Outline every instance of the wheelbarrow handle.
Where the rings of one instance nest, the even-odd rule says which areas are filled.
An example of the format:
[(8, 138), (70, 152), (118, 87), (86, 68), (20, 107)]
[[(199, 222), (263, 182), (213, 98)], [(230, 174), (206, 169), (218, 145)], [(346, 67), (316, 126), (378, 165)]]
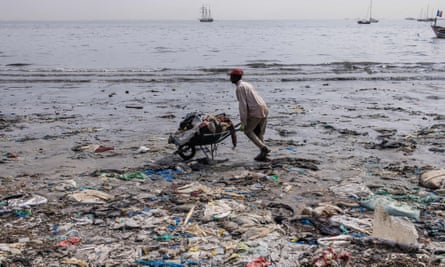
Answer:
[(241, 129), (241, 122), (238, 123), (233, 126), (233, 127), (235, 130), (236, 131), (240, 131)]

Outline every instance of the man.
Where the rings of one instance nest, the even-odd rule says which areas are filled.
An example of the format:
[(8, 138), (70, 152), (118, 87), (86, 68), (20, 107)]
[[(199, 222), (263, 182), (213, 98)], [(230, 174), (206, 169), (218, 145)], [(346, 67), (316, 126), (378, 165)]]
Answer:
[(268, 161), (267, 155), (271, 152), (264, 142), (264, 136), (267, 124), (267, 118), (269, 110), (264, 100), (257, 92), (253, 86), (249, 83), (242, 81), (243, 70), (237, 68), (229, 72), (231, 82), (236, 85), (236, 96), (239, 103), (239, 110), (241, 123), (244, 130), (245, 135), (260, 149), (260, 153), (254, 159), (258, 161)]

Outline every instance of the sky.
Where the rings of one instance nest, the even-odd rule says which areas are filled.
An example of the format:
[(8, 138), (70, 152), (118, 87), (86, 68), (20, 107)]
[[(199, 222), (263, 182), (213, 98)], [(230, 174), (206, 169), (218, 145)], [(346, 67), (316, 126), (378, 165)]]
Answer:
[[(0, 0), (0, 20), (90, 20), (195, 20), (199, 18), (200, 7), (204, 4), (211, 7), (212, 14), (215, 20), (267, 20), (288, 19), (292, 20), (305, 19), (354, 19), (367, 17), (368, 8), (371, 0)], [(445, 0), (373, 0), (372, 16), (379, 19), (400, 19), (410, 17), (417, 18), (424, 15), (428, 9), (431, 16), (438, 9), (445, 10)]]

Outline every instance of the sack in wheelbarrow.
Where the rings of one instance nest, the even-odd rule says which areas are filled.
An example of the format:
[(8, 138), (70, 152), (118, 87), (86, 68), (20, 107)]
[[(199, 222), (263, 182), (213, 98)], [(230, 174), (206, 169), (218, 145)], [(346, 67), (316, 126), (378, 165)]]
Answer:
[(186, 144), (197, 145), (205, 145), (218, 142), (222, 134), (229, 131), (232, 137), (232, 142), (233, 146), (236, 146), (237, 141), (233, 123), (230, 118), (225, 113), (214, 115), (205, 115), (195, 112), (186, 114), (184, 119), (180, 122), (178, 130), (169, 138), (169, 143), (175, 143), (178, 147)]

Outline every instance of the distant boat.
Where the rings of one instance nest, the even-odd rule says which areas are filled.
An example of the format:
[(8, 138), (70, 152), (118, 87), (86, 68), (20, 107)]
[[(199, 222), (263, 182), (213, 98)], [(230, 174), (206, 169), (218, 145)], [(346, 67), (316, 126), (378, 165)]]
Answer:
[(357, 23), (360, 24), (371, 24), (371, 21), (367, 19), (360, 19), (362, 20), (358, 20)]
[(442, 17), (443, 12), (438, 10), (437, 13), (436, 17), (434, 19), (434, 24), (431, 25), (431, 27), (437, 38), (445, 38), (445, 27), (437, 25), (437, 17)]
[(422, 22), (430, 22), (434, 21), (434, 18), (420, 18), (418, 19), (417, 20), (417, 21)]
[(428, 4), (426, 11), (425, 15), (424, 13), (423, 15), (423, 9), (421, 10), (419, 18), (416, 20), (419, 22), (431, 22), (435, 20), (433, 17), (428, 17), (429, 13), (429, 6)]
[(369, 16), (369, 18), (367, 19), (361, 19), (356, 22), (359, 24), (366, 24), (377, 23), (378, 21), (378, 20), (372, 17), (372, 0), (370, 0), (370, 5), (368, 10)]
[(201, 8), (201, 15), (200, 22), (213, 22), (213, 19), (211, 13), (210, 7), (207, 7), (203, 5)]

